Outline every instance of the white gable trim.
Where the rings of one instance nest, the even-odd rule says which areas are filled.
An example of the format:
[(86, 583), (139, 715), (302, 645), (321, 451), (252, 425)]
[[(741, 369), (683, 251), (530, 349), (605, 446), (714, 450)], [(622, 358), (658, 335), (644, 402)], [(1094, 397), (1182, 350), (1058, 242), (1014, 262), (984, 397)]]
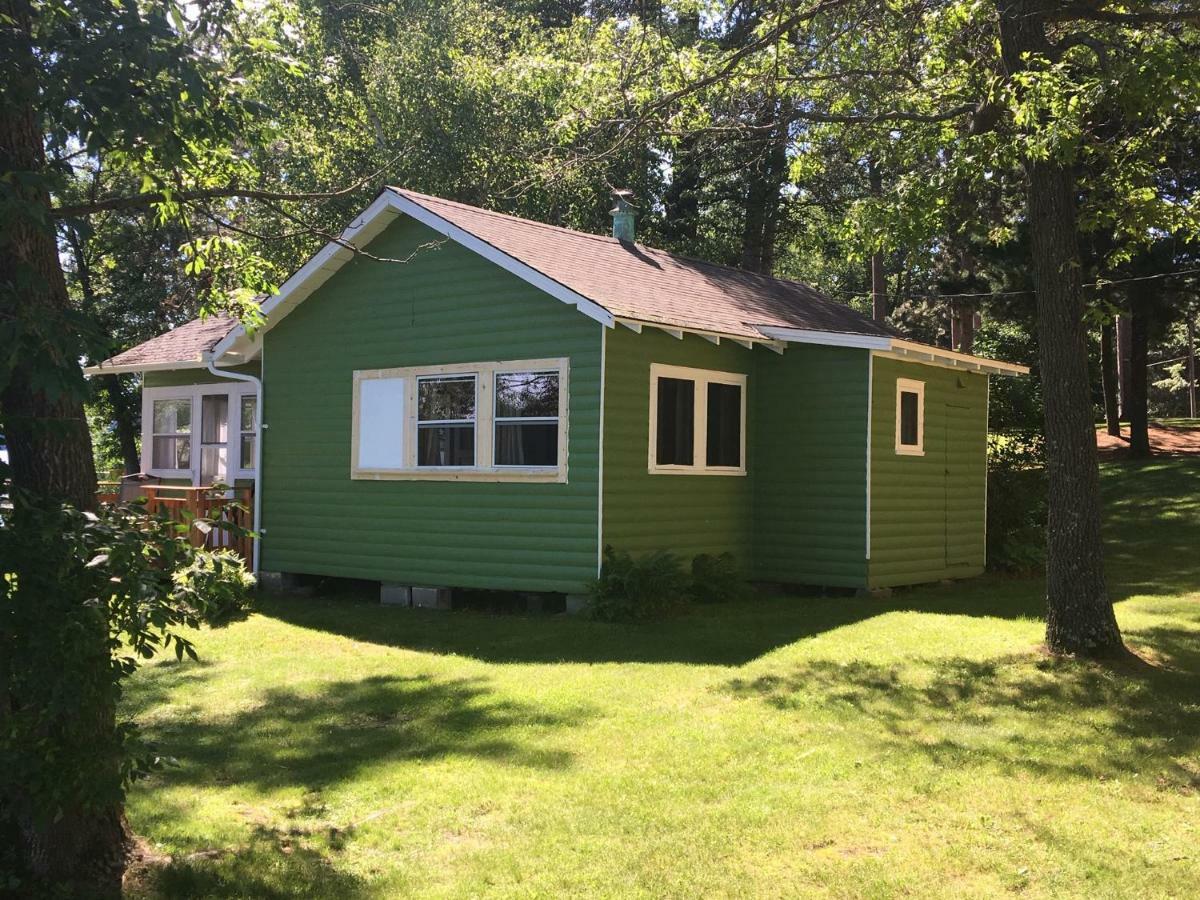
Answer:
[[(278, 292), (262, 304), (262, 311), (267, 321), (255, 335), (268, 331), (355, 255), (355, 247), (364, 246), (400, 215), (407, 215), (497, 265), (558, 300), (573, 306), (582, 313), (607, 327), (613, 327), (615, 317), (600, 305), (554, 280), (389, 188), (385, 191), (344, 230), (337, 240), (330, 242), (313, 256), (284, 283)], [(241, 344), (241, 360), (252, 354), (244, 327), (238, 326), (214, 347), (213, 354), (217, 360)]]

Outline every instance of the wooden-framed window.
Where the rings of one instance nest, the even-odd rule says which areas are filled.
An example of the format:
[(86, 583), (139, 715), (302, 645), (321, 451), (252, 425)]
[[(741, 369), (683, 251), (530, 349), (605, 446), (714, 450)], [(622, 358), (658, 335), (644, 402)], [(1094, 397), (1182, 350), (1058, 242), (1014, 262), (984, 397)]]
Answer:
[(357, 480), (567, 481), (568, 365), (567, 359), (542, 359), (355, 371), (351, 447), (351, 478)]
[(747, 377), (743, 374), (657, 364), (650, 366), (650, 404), (648, 471), (653, 474), (746, 475), (746, 399)]
[(189, 480), (192, 484), (231, 483), (238, 479), (252, 478), (254, 474), (254, 449), (258, 438), (256, 416), (257, 398), (254, 385), (239, 381), (143, 388), (142, 468), (144, 472), (163, 478)]
[(895, 452), (899, 455), (924, 456), (924, 402), (925, 382), (903, 378), (898, 378), (896, 386), (896, 419)]

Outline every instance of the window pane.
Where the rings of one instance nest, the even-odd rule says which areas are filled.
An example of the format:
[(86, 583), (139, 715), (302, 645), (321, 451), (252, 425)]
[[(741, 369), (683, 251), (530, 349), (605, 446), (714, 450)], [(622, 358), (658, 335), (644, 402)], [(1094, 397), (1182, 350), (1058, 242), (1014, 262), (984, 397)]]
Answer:
[(559, 413), (559, 377), (557, 373), (539, 372), (503, 373), (496, 376), (496, 413), (497, 418), (514, 417), (557, 417)]
[(902, 391), (900, 397), (900, 413), (901, 417), (900, 430), (900, 444), (908, 446), (917, 446), (919, 442), (918, 410), (919, 404), (919, 395), (914, 392)]
[(190, 469), (190, 437), (154, 437), (153, 441), (152, 464), (155, 469)]
[(690, 380), (661, 377), (657, 381), (657, 414), (656, 461), (658, 465), (692, 465), (694, 456), (694, 425), (695, 383)]
[(209, 446), (201, 446), (200, 455), (200, 484), (207, 485), (228, 482), (227, 457), (227, 449), (225, 445), (211, 445)]
[(155, 434), (190, 433), (191, 403), (190, 399), (172, 399), (170, 400), (155, 400), (153, 406), (153, 428)]
[(474, 420), (475, 415), (475, 375), (436, 377), (419, 379), (418, 404), (418, 421)]
[(224, 443), (228, 438), (228, 395), (203, 395), (202, 400), (202, 442), (207, 444), (212, 443)]
[(499, 466), (541, 466), (552, 467), (558, 465), (558, 423), (497, 423), (495, 438), (495, 464)]
[(244, 432), (253, 432), (255, 428), (257, 398), (254, 396), (243, 396), (241, 399), (241, 417), (240, 430)]
[(251, 470), (255, 468), (255, 434), (242, 434), (241, 441), (240, 468)]
[(475, 432), (474, 425), (443, 425), (439, 426), (422, 425), (418, 426), (418, 466), (474, 466), (474, 442)]
[(709, 382), (707, 393), (708, 407), (706, 451), (707, 466), (737, 467), (741, 466), (741, 386)]

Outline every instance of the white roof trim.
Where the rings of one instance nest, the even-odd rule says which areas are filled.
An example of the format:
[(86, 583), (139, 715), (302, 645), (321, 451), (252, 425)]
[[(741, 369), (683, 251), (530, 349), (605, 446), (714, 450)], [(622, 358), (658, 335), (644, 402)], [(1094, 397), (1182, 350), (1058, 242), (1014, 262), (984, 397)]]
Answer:
[(737, 344), (747, 349), (752, 349), (756, 344), (778, 351), (783, 350), (783, 342), (765, 337), (754, 337), (731, 334), (724, 332), (678, 326), (671, 323), (661, 323), (622, 317), (617, 317), (616, 323), (640, 334), (644, 328), (654, 328), (678, 339), (687, 334), (695, 335), (715, 344), (719, 344), (720, 340), (726, 340)]
[(202, 359), (196, 359), (173, 362), (137, 363), (114, 365), (99, 365), (84, 367), (83, 371), (85, 375), (90, 377), (95, 376), (137, 373), (151, 371), (165, 371), (185, 369), (202, 369), (206, 367), (206, 363)]
[(947, 367), (982, 372), (991, 374), (1016, 376), (1029, 374), (1030, 370), (1028, 366), (980, 357), (951, 350), (899, 339), (891, 339), (890, 352), (879, 354), (910, 361), (924, 362)]
[[(331, 241), (313, 256), (282, 285), (279, 291), (262, 304), (262, 311), (267, 321), (256, 334), (260, 334), (272, 328), (291, 309), (287, 307), (278, 315), (271, 314), (285, 304), (296, 306), (355, 255), (355, 250), (346, 246), (365, 234), (364, 244), (376, 236), (400, 214), (406, 215), (494, 263), (560, 301), (576, 307), (583, 314), (608, 327), (613, 327), (614, 317), (604, 307), (543, 274), (390, 188), (386, 188), (342, 233), (337, 241)], [(218, 360), (248, 335), (240, 324), (214, 347), (213, 356)]]
[(889, 337), (850, 333), (767, 326), (757, 326), (758, 330), (769, 338), (790, 343), (809, 343), (822, 345), (886, 350), (890, 348), (892, 341)]

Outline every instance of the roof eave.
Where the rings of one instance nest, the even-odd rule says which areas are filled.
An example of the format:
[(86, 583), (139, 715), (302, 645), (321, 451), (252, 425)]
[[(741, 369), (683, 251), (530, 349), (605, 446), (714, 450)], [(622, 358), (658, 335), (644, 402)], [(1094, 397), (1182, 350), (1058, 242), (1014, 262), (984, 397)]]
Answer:
[(131, 374), (152, 371), (165, 371), (191, 369), (202, 369), (207, 366), (203, 359), (197, 358), (185, 360), (147, 363), (129, 363), (110, 365), (103, 362), (94, 366), (83, 367), (83, 371), (86, 377), (121, 374)]

